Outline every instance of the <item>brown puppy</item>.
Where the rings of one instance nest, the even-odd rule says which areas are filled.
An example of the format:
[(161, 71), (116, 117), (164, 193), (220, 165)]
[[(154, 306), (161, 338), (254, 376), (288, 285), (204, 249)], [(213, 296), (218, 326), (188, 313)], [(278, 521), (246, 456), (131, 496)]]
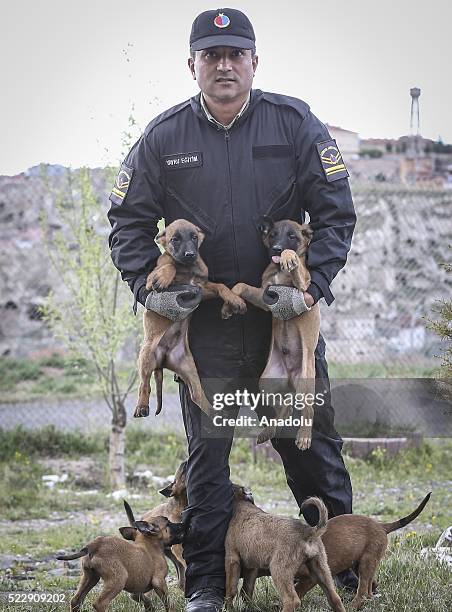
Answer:
[[(190, 316), (181, 321), (173, 321), (150, 310), (146, 309), (143, 316), (144, 337), (138, 360), (138, 365), (140, 376), (139, 397), (134, 416), (139, 417), (149, 416), (150, 379), (153, 372), (156, 381), (157, 399), (157, 415), (162, 409), (162, 390), (163, 368), (167, 368), (177, 374), (188, 387), (192, 401), (198, 405), (206, 414), (210, 414), (210, 405), (202, 389), (194, 360), (189, 347), (188, 338), (188, 331)], [(146, 286), (148, 290), (166, 290), (172, 285), (192, 285), (200, 288), (204, 299), (218, 297), (222, 298), (232, 312), (246, 312), (246, 304), (241, 298), (235, 295), (224, 284), (208, 282), (208, 269), (199, 254), (199, 248), (204, 238), (204, 234), (198, 227), (183, 219), (179, 219), (167, 226), (156, 238), (156, 242), (164, 247), (165, 251), (157, 260), (156, 268), (148, 275)]]
[[(309, 449), (311, 443), (312, 423), (314, 412), (313, 408), (315, 392), (315, 349), (318, 341), (320, 325), (320, 308), (318, 302), (309, 310), (288, 320), (283, 320), (273, 317), (271, 347), (266, 367), (259, 381), (260, 388), (272, 393), (280, 394), (291, 393), (304, 402), (301, 423), (296, 439), (296, 445), (303, 450)], [(269, 217), (263, 217), (260, 227), (263, 241), (268, 250), (271, 262), (263, 273), (261, 287), (257, 288), (241, 283), (234, 286), (232, 292), (264, 310), (269, 310), (269, 306), (264, 300), (264, 293), (270, 285), (281, 285), (295, 287), (301, 292), (306, 291), (310, 283), (310, 275), (305, 262), (307, 248), (314, 233), (308, 224), (301, 225), (291, 220), (285, 220), (274, 223)], [(276, 436), (276, 427), (268, 427), (258, 436), (258, 444)], [(274, 406), (278, 418), (285, 418), (288, 414), (289, 406), (280, 403)], [(231, 310), (226, 303), (223, 307), (223, 317), (231, 316)]]
[(315, 504), (319, 512), (319, 523), (314, 527), (302, 524), (299, 520), (269, 514), (245, 500), (235, 497), (234, 502), (234, 513), (228, 528), (225, 545), (226, 553), (225, 559), (226, 571), (226, 602), (230, 606), (237, 592), (237, 586), (242, 571), (244, 571), (244, 589), (246, 593), (256, 576), (259, 568), (269, 570), (277, 590), (283, 602), (282, 612), (293, 612), (301, 602), (294, 587), (294, 580), (305, 563), (309, 571), (324, 590), (331, 608), (336, 612), (346, 611), (335, 589), (324, 546), (320, 537), (325, 532), (327, 521), (327, 510), (320, 498), (308, 498), (301, 507), (311, 504)]
[[(186, 508), (188, 504), (186, 488), (186, 460), (180, 464), (177, 470), (173, 482), (158, 492), (168, 498), (168, 501), (157, 506), (143, 515), (142, 519), (149, 522), (156, 516), (164, 516), (174, 523), (180, 523), (182, 519), (182, 513)], [(181, 590), (185, 590), (185, 571), (186, 565), (182, 553), (183, 549), (181, 543), (173, 545), (170, 549), (165, 549), (165, 555), (174, 563), (178, 577), (178, 585)]]
[[(377, 568), (385, 552), (388, 541), (388, 534), (407, 525), (419, 515), (429, 500), (431, 493), (429, 493), (420, 504), (410, 515), (391, 523), (382, 523), (366, 516), (354, 515), (341, 515), (328, 520), (327, 529), (322, 538), (326, 551), (331, 572), (335, 574), (356, 565), (359, 577), (358, 591), (351, 604), (353, 608), (360, 609), (367, 597), (372, 598), (372, 583)], [(304, 567), (300, 575), (300, 579), (296, 585), (296, 590), (300, 599), (317, 583)]]
[[(175, 475), (175, 480), (159, 492), (169, 498), (168, 502), (160, 504), (143, 515), (143, 520), (150, 521), (157, 515), (165, 516), (172, 522), (179, 523), (182, 519), (182, 513), (186, 508), (188, 504), (186, 489), (186, 460), (179, 467)], [(182, 591), (185, 589), (185, 573), (186, 565), (182, 555), (183, 549), (182, 544), (174, 544), (170, 549), (165, 547), (165, 555), (174, 563), (178, 576), (178, 584)], [(233, 489), (234, 499), (240, 499), (253, 501), (252, 496), (250, 491), (239, 485), (232, 483)]]
[(102, 578), (104, 583), (102, 592), (93, 605), (96, 612), (104, 612), (115, 597), (123, 590), (133, 594), (135, 600), (143, 603), (146, 610), (152, 610), (151, 601), (142, 594), (154, 589), (168, 611), (175, 611), (175, 606), (169, 602), (167, 586), (165, 581), (168, 570), (163, 547), (182, 541), (184, 525), (172, 523), (164, 516), (155, 517), (152, 522), (135, 521), (130, 506), (124, 502), (129, 519), (134, 526), (119, 528), (123, 538), (111, 536), (101, 536), (96, 538), (75, 554), (58, 556), (58, 560), (72, 560), (82, 557), (82, 574), (77, 591), (71, 600), (71, 612), (79, 612), (87, 594)]

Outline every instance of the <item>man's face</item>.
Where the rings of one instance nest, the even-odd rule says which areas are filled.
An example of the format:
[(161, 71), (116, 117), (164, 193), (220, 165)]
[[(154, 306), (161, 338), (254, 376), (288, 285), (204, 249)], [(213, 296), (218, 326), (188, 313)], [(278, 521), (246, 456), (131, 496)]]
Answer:
[(247, 94), (251, 90), (254, 73), (257, 67), (258, 59), (256, 54), (253, 58), (251, 50), (229, 47), (215, 47), (195, 52), (195, 59), (189, 58), (188, 63), (192, 75), (196, 79), (201, 90), (204, 94), (218, 101), (231, 101)]

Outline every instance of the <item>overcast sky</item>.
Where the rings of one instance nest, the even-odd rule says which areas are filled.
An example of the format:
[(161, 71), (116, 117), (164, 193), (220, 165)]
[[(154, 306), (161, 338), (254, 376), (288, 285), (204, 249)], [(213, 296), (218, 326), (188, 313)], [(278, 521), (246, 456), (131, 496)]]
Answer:
[[(127, 127), (127, 119), (131, 111), (142, 129), (159, 112), (195, 94), (198, 89), (186, 66), (189, 33), (192, 21), (199, 12), (218, 6), (205, 1), (103, 0), (0, 0), (2, 23), (0, 50), (2, 61), (2, 92), (0, 98), (0, 174), (14, 174), (40, 162), (57, 163), (71, 166), (116, 164), (122, 155), (121, 135)], [(409, 89), (415, 85), (423, 90), (420, 99), (421, 133), (427, 137), (452, 142), (451, 1), (447, 0), (420, 2), (412, 0), (274, 0), (243, 0), (232, 5), (246, 12), (254, 25), (260, 61), (254, 86), (265, 90), (289, 94), (304, 99), (322, 121), (358, 132), (363, 137), (397, 137), (409, 131), (410, 103)]]

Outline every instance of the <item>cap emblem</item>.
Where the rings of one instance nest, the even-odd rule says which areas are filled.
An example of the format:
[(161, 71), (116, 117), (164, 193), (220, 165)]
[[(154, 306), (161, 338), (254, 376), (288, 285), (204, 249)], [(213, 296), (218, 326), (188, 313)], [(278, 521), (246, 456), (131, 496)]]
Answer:
[(214, 25), (219, 28), (225, 28), (229, 26), (231, 22), (228, 16), (222, 13), (220, 13), (215, 17), (214, 21)]

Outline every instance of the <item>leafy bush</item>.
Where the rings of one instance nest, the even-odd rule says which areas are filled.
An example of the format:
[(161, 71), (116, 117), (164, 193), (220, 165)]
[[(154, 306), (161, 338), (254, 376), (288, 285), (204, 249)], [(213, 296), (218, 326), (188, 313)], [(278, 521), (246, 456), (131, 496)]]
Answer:
[(20, 426), (12, 430), (4, 430), (0, 428), (0, 461), (8, 461), (13, 459), (17, 452), (29, 456), (37, 455), (46, 456), (66, 456), (88, 454), (94, 454), (102, 452), (106, 444), (106, 438), (96, 434), (84, 434), (78, 431), (67, 431), (59, 430), (52, 425), (38, 430), (27, 430)]
[(166, 475), (169, 466), (175, 470), (180, 462), (186, 458), (186, 444), (184, 439), (176, 433), (172, 432), (165, 433), (161, 432), (155, 434), (138, 427), (129, 426), (126, 430), (127, 462), (132, 464), (152, 462), (154, 467), (162, 466), (162, 475)]
[(8, 510), (17, 507), (33, 505), (38, 498), (40, 492), (41, 484), (42, 468), (31, 462), (28, 456), (16, 450), (8, 463), (0, 464), (0, 494), (1, 506)]
[(360, 157), (378, 158), (382, 157), (383, 153), (381, 150), (372, 148), (370, 149), (362, 149), (359, 153)]
[(15, 359), (7, 357), (0, 357), (0, 380), (2, 381), (1, 386), (2, 389), (11, 389), (17, 384), (22, 381), (32, 381), (37, 380), (41, 377), (43, 373), (41, 365), (38, 361), (30, 360)]

